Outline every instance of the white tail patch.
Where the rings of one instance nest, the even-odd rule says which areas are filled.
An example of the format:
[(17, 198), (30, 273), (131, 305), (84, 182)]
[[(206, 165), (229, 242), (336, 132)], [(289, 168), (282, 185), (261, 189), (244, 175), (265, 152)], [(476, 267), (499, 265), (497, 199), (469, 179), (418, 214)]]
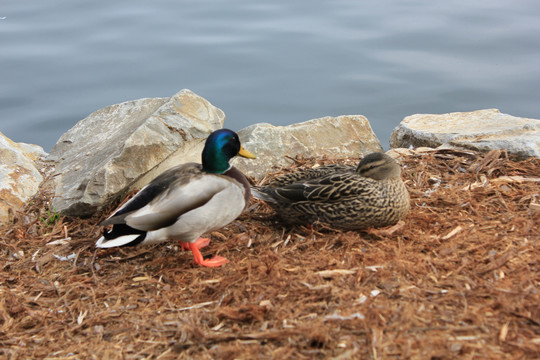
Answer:
[(115, 238), (116, 239), (107, 240), (103, 237), (102, 237), (97, 241), (95, 246), (99, 248), (108, 248), (126, 245), (133, 241), (138, 237), (142, 235), (140, 234), (135, 234), (131, 235), (126, 235)]

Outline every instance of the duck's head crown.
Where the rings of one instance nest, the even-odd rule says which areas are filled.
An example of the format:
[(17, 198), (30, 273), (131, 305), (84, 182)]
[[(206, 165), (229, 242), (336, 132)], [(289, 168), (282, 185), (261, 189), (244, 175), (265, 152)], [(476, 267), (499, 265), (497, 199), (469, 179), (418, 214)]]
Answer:
[(238, 155), (249, 158), (255, 158), (252, 154), (242, 148), (238, 136), (234, 131), (227, 129), (220, 129), (211, 133), (206, 140), (202, 155), (202, 162), (203, 170), (207, 172), (220, 174), (225, 172), (232, 166), (228, 163), (230, 159)]
[(375, 152), (365, 156), (360, 162), (356, 170), (356, 172), (364, 177), (371, 178), (375, 180), (381, 180), (399, 177), (401, 172), (401, 168), (393, 158), (384, 153)]

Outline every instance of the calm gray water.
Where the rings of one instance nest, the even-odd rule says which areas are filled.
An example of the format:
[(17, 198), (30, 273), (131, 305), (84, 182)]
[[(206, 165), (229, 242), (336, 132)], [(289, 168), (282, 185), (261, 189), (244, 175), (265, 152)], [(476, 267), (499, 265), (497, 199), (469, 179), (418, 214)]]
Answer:
[(257, 122), (285, 125), (328, 115), (361, 114), (367, 116), (385, 148), (392, 130), (406, 116), (417, 113), (441, 113), (492, 108), (517, 116), (540, 118), (540, 0), (435, 1), (431, 0), (304, 1), (278, 0), (267, 1), (245, 0), (128, 0), (111, 1), (35, 0), (4, 1), (0, 9), (0, 41), (0, 131), (15, 141), (39, 144), (48, 151), (62, 134), (93, 111), (111, 104), (142, 97), (169, 97), (183, 88), (189, 88), (225, 111), (227, 118), (224, 126), (237, 130)]

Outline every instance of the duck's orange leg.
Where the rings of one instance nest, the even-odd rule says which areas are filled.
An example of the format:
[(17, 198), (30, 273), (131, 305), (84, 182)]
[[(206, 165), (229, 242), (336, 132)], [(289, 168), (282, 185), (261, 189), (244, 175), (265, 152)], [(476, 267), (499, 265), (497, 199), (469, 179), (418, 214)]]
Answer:
[(195, 246), (198, 248), (196, 249), (201, 249), (204, 247), (208, 246), (210, 242), (210, 240), (211, 239), (207, 238), (200, 237), (192, 243), (186, 242), (180, 242), (180, 243), (182, 250), (186, 250), (187, 249), (191, 250), (191, 246)]
[(229, 260), (225, 258), (220, 256), (216, 256), (210, 259), (205, 260), (199, 250), (200, 249), (208, 245), (211, 239), (199, 237), (196, 241), (192, 243), (186, 242), (180, 242), (182, 250), (188, 249), (192, 251), (196, 263), (202, 266), (211, 267), (218, 267), (223, 265), (229, 262)]

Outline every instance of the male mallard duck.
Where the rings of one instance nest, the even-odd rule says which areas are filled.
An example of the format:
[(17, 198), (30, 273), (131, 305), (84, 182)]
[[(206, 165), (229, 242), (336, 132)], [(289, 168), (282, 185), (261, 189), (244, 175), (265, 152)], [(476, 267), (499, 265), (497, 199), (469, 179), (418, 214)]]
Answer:
[(247, 205), (251, 194), (249, 184), (243, 174), (237, 169), (229, 164), (229, 160), (237, 155), (249, 158), (256, 158), (251, 153), (242, 148), (237, 134), (227, 128), (215, 131), (207, 138), (202, 155), (202, 164), (188, 163), (176, 166), (159, 175), (107, 219), (100, 226), (113, 225), (112, 230), (108, 231), (104, 230), (103, 236), (96, 242), (96, 247), (103, 248), (149, 244), (169, 240), (179, 240), (183, 250), (188, 249), (192, 251), (196, 263), (203, 266), (216, 267), (225, 264), (229, 261), (219, 255), (206, 261), (198, 249), (208, 245), (210, 240), (199, 236), (204, 233), (218, 229), (228, 224), (238, 217)]
[(401, 170), (396, 161), (384, 153), (371, 153), (362, 159), (355, 171), (353, 166), (339, 165), (330, 165), (284, 175), (275, 179), (266, 187), (254, 189), (254, 196), (266, 201), (277, 210), (278, 214), (288, 223), (307, 223), (322, 222), (339, 229), (354, 230), (369, 227), (381, 227), (395, 224), (406, 215), (409, 209), (409, 196), (406, 188), (400, 176)]

